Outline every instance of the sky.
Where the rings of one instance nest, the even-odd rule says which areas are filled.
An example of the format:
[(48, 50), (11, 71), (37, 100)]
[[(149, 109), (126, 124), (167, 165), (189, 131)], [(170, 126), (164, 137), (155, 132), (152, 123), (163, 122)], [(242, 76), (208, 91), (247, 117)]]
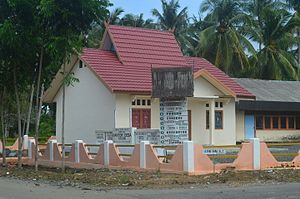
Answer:
[[(109, 1), (115, 5), (109, 9), (112, 10), (115, 8), (119, 7), (123, 8), (126, 14), (129, 13), (136, 14), (144, 13), (144, 17), (145, 19), (149, 18), (156, 19), (152, 16), (151, 11), (154, 7), (160, 11), (161, 11), (161, 1), (159, 0), (111, 0)], [(194, 15), (198, 16), (198, 13), (200, 5), (203, 0), (180, 0), (179, 2), (181, 6), (180, 10), (186, 6), (188, 7), (188, 12), (189, 16), (193, 16)]]

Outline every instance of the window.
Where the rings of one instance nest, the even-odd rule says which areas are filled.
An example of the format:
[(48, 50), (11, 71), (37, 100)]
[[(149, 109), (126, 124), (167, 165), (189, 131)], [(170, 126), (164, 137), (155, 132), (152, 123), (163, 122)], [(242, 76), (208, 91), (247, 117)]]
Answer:
[(141, 128), (151, 128), (151, 109), (132, 109), (132, 127)]
[(278, 129), (279, 127), (279, 117), (275, 116), (273, 116), (272, 119), (272, 128), (274, 129)]
[(296, 129), (300, 129), (300, 116), (297, 116), (296, 119)]
[(206, 114), (206, 129), (209, 129), (209, 120), (210, 122), (209, 116), (209, 112), (207, 109)]
[[(223, 111), (215, 111), (215, 129), (223, 129)], [(206, 129), (209, 129), (210, 124), (209, 126), (210, 117), (209, 114), (210, 116), (208, 109), (206, 112)]]
[(223, 102), (220, 102), (220, 108), (223, 108)]
[(79, 68), (82, 68), (83, 67), (83, 63), (80, 59), (79, 64)]
[(132, 106), (135, 106), (137, 108), (141, 108), (145, 107), (149, 108), (150, 105), (151, 107), (151, 99), (143, 98), (136, 98), (138, 99), (134, 99), (132, 102)]
[(215, 111), (215, 129), (223, 129), (223, 111)]
[(148, 99), (147, 101), (147, 105), (150, 106), (151, 106), (151, 100)]
[(295, 121), (294, 117), (288, 117), (288, 128), (290, 129), (294, 129), (295, 127)]
[(209, 104), (206, 104), (206, 107), (209, 107)]
[(263, 116), (261, 115), (257, 115), (256, 118), (256, 129), (263, 129)]
[(286, 117), (280, 117), (280, 128), (282, 129), (286, 129), (287, 127), (287, 121)]
[(215, 107), (219, 107), (219, 103), (217, 102), (215, 102)]
[(265, 126), (264, 124), (265, 129), (270, 129), (271, 127), (271, 117), (269, 116), (265, 116), (264, 118), (264, 122)]

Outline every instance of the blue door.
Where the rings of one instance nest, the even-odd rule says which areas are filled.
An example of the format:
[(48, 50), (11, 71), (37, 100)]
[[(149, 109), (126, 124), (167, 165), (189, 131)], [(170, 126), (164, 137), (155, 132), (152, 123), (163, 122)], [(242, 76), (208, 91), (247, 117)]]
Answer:
[(255, 136), (255, 120), (254, 115), (245, 115), (245, 139), (252, 138), (256, 137)]

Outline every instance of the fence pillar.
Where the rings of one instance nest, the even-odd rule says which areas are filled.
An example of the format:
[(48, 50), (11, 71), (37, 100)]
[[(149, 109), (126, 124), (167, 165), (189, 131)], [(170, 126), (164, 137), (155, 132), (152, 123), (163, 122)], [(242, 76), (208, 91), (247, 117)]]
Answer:
[(50, 155), (49, 153), (50, 158), (49, 156), (50, 160), (50, 161), (54, 161), (54, 144), (57, 144), (57, 140), (49, 140), (49, 149)]
[(28, 145), (29, 141), (28, 143), (29, 138), (28, 140), (28, 135), (24, 135), (23, 138), (23, 149), (26, 150), (28, 149)]
[(194, 146), (193, 141), (183, 141), (183, 155), (184, 171), (187, 172), (194, 172)]
[(133, 128), (135, 127), (131, 128), (131, 144), (136, 144), (136, 135), (135, 137), (136, 133), (136, 129), (138, 128)]
[(34, 148), (32, 147), (34, 143), (35, 145), (35, 140), (31, 139), (29, 139), (28, 142), (28, 157), (29, 159), (33, 159), (34, 157), (33, 156), (33, 152)]
[(113, 144), (113, 141), (111, 140), (106, 140), (104, 143), (104, 166), (109, 166), (109, 162), (110, 156), (109, 152), (110, 144)]
[(253, 169), (256, 170), (260, 170), (261, 166), (260, 168), (260, 142), (259, 138), (250, 138), (249, 140), (253, 147)]
[(146, 167), (146, 145), (148, 145), (151, 143), (148, 141), (141, 141), (140, 144), (140, 168), (145, 169)]
[(75, 140), (75, 163), (80, 163), (80, 144), (83, 144), (83, 140)]

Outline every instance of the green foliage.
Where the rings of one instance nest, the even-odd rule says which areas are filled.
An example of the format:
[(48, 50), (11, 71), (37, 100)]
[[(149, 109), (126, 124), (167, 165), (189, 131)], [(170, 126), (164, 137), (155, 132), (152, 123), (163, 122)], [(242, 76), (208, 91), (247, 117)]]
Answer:
[(47, 114), (43, 114), (41, 117), (40, 126), (40, 135), (38, 136), (43, 137), (49, 137), (55, 135), (55, 120), (51, 115)]

